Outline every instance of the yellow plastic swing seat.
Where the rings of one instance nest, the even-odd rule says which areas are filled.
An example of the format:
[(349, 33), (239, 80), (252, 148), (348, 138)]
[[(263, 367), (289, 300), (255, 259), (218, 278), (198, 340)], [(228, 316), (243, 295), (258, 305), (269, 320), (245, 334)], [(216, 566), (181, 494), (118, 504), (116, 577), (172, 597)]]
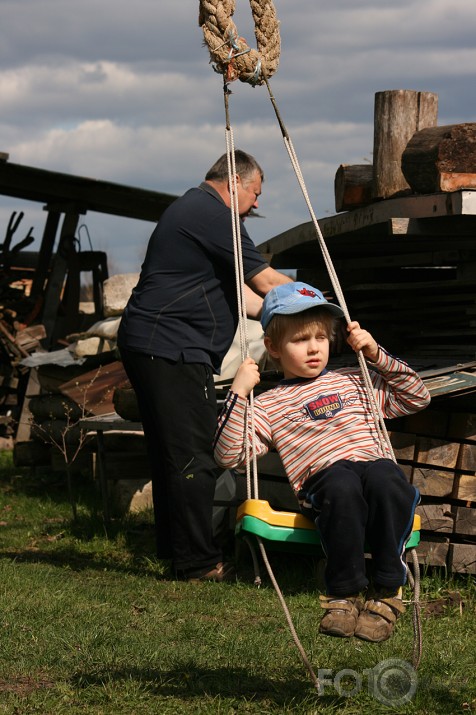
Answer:
[[(235, 531), (236, 536), (257, 536), (264, 540), (270, 548), (279, 548), (290, 549), (297, 548), (306, 550), (310, 547), (320, 546), (320, 535), (313, 522), (302, 514), (298, 513), (273, 510), (268, 501), (256, 499), (247, 499), (238, 507)], [(416, 548), (420, 541), (421, 518), (415, 513), (411, 535), (406, 545), (406, 549)]]

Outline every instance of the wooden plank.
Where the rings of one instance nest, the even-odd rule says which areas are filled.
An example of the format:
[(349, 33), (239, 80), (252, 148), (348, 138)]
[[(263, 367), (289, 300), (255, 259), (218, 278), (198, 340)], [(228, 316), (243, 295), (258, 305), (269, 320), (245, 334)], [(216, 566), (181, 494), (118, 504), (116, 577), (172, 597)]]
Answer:
[[(435, 251), (429, 250), (417, 252), (399, 253), (392, 253), (377, 255), (365, 255), (365, 251), (361, 250), (361, 257), (338, 258), (334, 260), (334, 266), (338, 271), (375, 268), (383, 268), (381, 269), (422, 266), (447, 266), (467, 259), (466, 252), (460, 252), (449, 248), (445, 250)], [(447, 270), (445, 267), (442, 271), (447, 275)]]
[(29, 353), (40, 346), (40, 341), (46, 337), (46, 331), (44, 325), (33, 325), (16, 331), (15, 340), (16, 344)]
[[(389, 199), (347, 212), (342, 213), (329, 217), (320, 218), (318, 222), (321, 231), (325, 239), (329, 239), (383, 224), (384, 236), (387, 231), (387, 222), (397, 217), (404, 218), (430, 218), (468, 216), (476, 216), (476, 190), (462, 190), (457, 192), (447, 193), (438, 193)], [(304, 244), (317, 241), (313, 222), (307, 222), (292, 228), (257, 246), (261, 252), (270, 253), (276, 256), (283, 251), (299, 246), (301, 251)]]
[(52, 256), (61, 214), (59, 211), (49, 210), (43, 233), (40, 249), (36, 259), (37, 265), (33, 280), (31, 291), (31, 296), (35, 299), (43, 293), (51, 263)]
[(30, 369), (25, 397), (23, 403), (20, 418), (16, 435), (16, 440), (19, 442), (27, 442), (30, 438), (32, 422), (35, 419), (29, 409), (29, 400), (40, 393), (40, 385), (38, 377), (38, 371), (35, 369)]
[(59, 337), (65, 337), (57, 335), (60, 327), (57, 323), (58, 312), (61, 301), (61, 296), (63, 291), (65, 278), (67, 274), (68, 265), (71, 255), (75, 252), (74, 243), (74, 238), (79, 220), (80, 216), (79, 212), (72, 211), (64, 215), (63, 224), (61, 230), (58, 249), (55, 256), (44, 295), (44, 300), (41, 317), (41, 320), (45, 328), (47, 336), (44, 341), (44, 347), (49, 348), (54, 346), (54, 340)]
[(476, 390), (476, 373), (459, 372), (451, 375), (437, 377), (424, 381), (432, 397), (435, 397), (439, 395), (448, 395), (457, 392), (468, 391), (472, 391)]
[[(471, 249), (471, 243), (466, 240), (474, 236), (474, 229), (472, 226), (472, 221), (465, 217), (450, 216), (448, 217), (439, 217), (436, 222), (430, 218), (412, 218), (394, 217), (389, 219), (387, 223), (388, 233), (389, 236), (400, 237), (404, 236), (412, 239), (411, 244), (419, 245), (416, 239), (425, 237), (437, 242), (451, 238), (456, 241), (456, 247), (461, 247), (466, 244)], [(398, 243), (391, 243), (392, 250), (398, 250)], [(455, 248), (455, 243), (451, 245)]]
[(113, 431), (119, 432), (129, 431), (138, 433), (142, 431), (142, 425), (140, 422), (130, 421), (124, 419), (114, 412), (111, 412), (91, 417), (86, 417), (80, 421), (80, 427), (88, 431), (99, 431), (104, 432)]
[(104, 181), (30, 167), (5, 161), (0, 163), (0, 193), (6, 196), (12, 196), (31, 201), (36, 201), (46, 204), (53, 210), (64, 210), (65, 206), (73, 204), (85, 211), (87, 210), (156, 222), (165, 209), (175, 200), (176, 196)]

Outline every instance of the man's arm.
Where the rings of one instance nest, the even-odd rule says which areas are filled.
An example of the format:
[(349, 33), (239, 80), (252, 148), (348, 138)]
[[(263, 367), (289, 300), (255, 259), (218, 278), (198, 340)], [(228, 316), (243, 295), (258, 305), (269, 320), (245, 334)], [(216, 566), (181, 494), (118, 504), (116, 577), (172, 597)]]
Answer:
[(263, 298), (250, 288), (249, 286), (245, 285), (245, 293), (246, 309), (247, 317), (252, 319), (259, 320), (261, 313), (263, 301)]
[(265, 296), (271, 289), (277, 286), (288, 282), (292, 282), (292, 278), (277, 271), (269, 266), (268, 266), (247, 281), (248, 285), (257, 293), (261, 296)]
[(263, 300), (261, 296), (265, 295), (270, 290), (277, 285), (291, 281), (292, 279), (270, 267), (267, 267), (254, 276), (248, 281), (252, 286), (245, 285), (245, 290), (246, 310), (248, 318), (259, 320), (261, 313)]

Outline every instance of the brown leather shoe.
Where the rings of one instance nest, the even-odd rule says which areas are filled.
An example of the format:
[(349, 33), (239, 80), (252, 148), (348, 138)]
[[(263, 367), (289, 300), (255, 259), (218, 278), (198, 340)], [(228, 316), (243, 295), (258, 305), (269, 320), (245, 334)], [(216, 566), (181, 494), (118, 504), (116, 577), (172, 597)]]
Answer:
[(406, 610), (400, 598), (394, 597), (389, 598), (371, 599), (366, 601), (363, 609), (359, 616), (355, 630), (355, 636), (363, 640), (378, 643), (387, 640), (392, 634), (398, 617)]
[(341, 597), (327, 596), (321, 595), (319, 598), (321, 607), (327, 611), (320, 621), (319, 632), (326, 635), (341, 637), (352, 637), (354, 633), (363, 604), (361, 600), (358, 596)]
[(193, 576), (189, 576), (186, 580), (190, 583), (196, 583), (206, 581), (218, 582), (231, 581), (236, 581), (236, 572), (233, 564), (226, 562), (219, 562), (215, 567), (201, 574)]

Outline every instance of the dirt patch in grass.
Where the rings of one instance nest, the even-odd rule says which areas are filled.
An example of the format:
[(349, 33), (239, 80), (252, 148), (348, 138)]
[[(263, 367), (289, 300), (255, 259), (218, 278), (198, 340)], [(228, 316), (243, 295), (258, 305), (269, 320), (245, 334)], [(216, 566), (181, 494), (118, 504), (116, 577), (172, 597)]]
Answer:
[(7, 680), (0, 678), (0, 692), (6, 692), (18, 695), (23, 696), (40, 689), (53, 687), (56, 684), (50, 679), (40, 675), (35, 676), (21, 676), (13, 677)]

